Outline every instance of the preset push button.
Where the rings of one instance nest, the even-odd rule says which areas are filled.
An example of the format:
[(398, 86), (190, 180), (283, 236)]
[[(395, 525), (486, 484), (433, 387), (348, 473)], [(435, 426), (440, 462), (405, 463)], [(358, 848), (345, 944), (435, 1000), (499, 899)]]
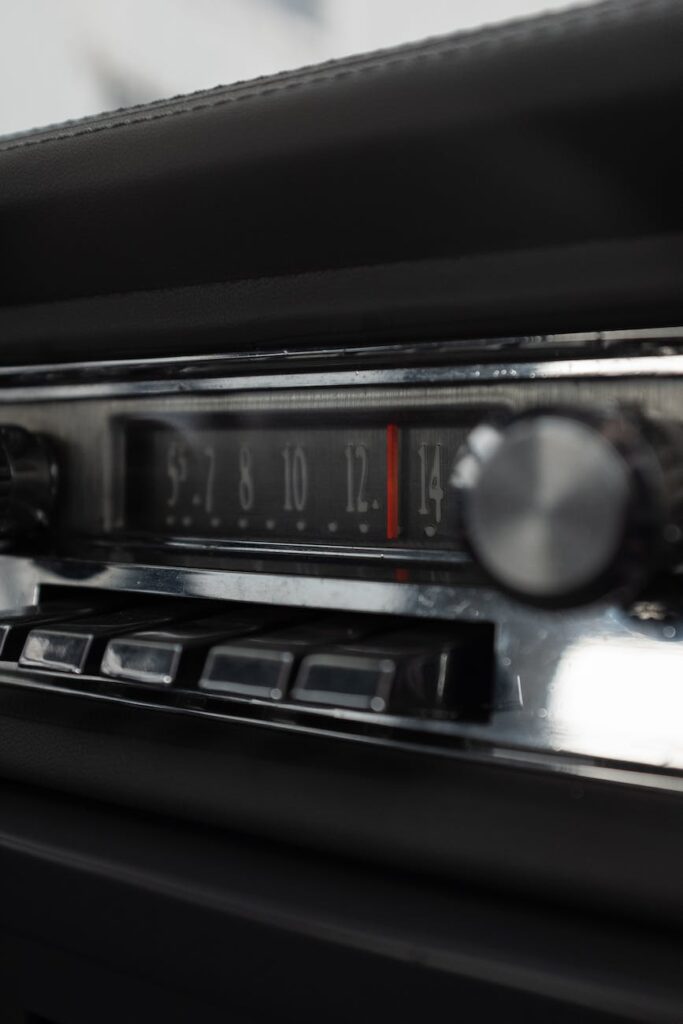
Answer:
[(103, 674), (128, 681), (167, 686), (177, 682), (183, 685), (191, 685), (195, 683), (204, 662), (207, 650), (219, 641), (252, 633), (282, 619), (282, 613), (275, 609), (242, 609), (235, 612), (227, 612), (160, 630), (150, 630), (132, 634), (110, 640), (106, 648), (101, 668)]
[(339, 646), (309, 654), (302, 661), (291, 696), (295, 701), (366, 711), (405, 714), (463, 713), (482, 705), (489, 698), (492, 673), (492, 630), (486, 626), (464, 624), (434, 628), (424, 627), (414, 632), (395, 631), (375, 636), (362, 643)]
[(40, 626), (94, 614), (97, 609), (93, 606), (63, 602), (48, 602), (41, 605), (25, 606), (0, 613), (0, 661), (17, 661), (21, 654), (27, 637), (32, 629)]
[(282, 629), (242, 642), (216, 646), (209, 654), (199, 685), (202, 689), (233, 696), (280, 700), (285, 695), (295, 668), (301, 659), (313, 649), (357, 638), (371, 631), (372, 621), (368, 616), (363, 619), (352, 616), (344, 617), (340, 616)]
[(52, 628), (33, 628), (27, 638), (19, 663), (21, 667), (46, 669), (77, 674), (92, 674), (98, 671), (106, 645), (112, 637), (153, 627), (190, 615), (197, 608), (190, 602), (183, 601), (172, 604), (156, 602), (143, 606), (128, 608), (91, 616), (73, 623), (64, 623)]

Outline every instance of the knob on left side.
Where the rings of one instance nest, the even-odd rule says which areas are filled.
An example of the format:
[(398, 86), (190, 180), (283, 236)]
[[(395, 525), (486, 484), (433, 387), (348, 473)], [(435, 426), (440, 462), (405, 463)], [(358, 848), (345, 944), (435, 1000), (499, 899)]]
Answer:
[(57, 479), (56, 465), (46, 442), (42, 437), (16, 425), (0, 424), (0, 538), (4, 539), (35, 531), (44, 527), (48, 524), (56, 493)]

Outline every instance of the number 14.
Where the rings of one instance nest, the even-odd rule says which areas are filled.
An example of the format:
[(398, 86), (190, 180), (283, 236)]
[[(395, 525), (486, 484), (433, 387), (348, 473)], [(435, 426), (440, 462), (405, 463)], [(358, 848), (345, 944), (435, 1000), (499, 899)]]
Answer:
[[(428, 500), (434, 501), (434, 518), (437, 524), (441, 522), (442, 516), (442, 503), (444, 495), (442, 484), (441, 459), (441, 444), (430, 445), (422, 442), (418, 448), (418, 455), (420, 459), (420, 476), (421, 500), (418, 514), (429, 515), (430, 511), (427, 504)], [(434, 450), (430, 461), (430, 449)], [(429, 465), (431, 460), (431, 470)]]

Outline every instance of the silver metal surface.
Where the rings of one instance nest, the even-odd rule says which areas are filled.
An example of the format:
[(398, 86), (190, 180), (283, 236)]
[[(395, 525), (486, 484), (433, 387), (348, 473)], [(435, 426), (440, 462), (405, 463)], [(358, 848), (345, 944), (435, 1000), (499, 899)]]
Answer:
[[(493, 412), (520, 412), (542, 406), (572, 408), (637, 407), (649, 418), (675, 422), (681, 419), (681, 378), (672, 373), (653, 376), (602, 377), (519, 380), (503, 374), (485, 382), (474, 378), (465, 384), (438, 382), (439, 370), (430, 371), (435, 382), (341, 388), (328, 386), (329, 374), (310, 375), (315, 387), (298, 388), (270, 387), (271, 377), (254, 378), (254, 390), (196, 391), (193, 382), (185, 381), (182, 393), (162, 395), (125, 394), (120, 397), (84, 398), (76, 404), (50, 398), (48, 393), (34, 388), (31, 401), (10, 402), (5, 393), (3, 417), (31, 431), (54, 439), (67, 485), (60, 497), (56, 528), (72, 536), (102, 537), (126, 526), (123, 506), (125, 457), (121, 424), (129, 418), (152, 417), (173, 425), (178, 417), (213, 414), (229, 417), (231, 424), (238, 426), (244, 416), (261, 418), (275, 413), (289, 416), (328, 417), (328, 422), (345, 421), (354, 415), (376, 415), (383, 419), (391, 415), (439, 417), (444, 424), (474, 424)], [(236, 521), (219, 540), (240, 541)], [(659, 357), (663, 368), (671, 360)], [(280, 382), (285, 384), (292, 379), (285, 375)]]
[(57, 478), (57, 467), (43, 438), (16, 425), (2, 423), (0, 427), (0, 535), (4, 538), (17, 534), (34, 533), (47, 525), (56, 494)]
[(622, 543), (633, 492), (629, 466), (614, 446), (591, 426), (575, 418), (550, 414), (522, 417), (498, 432), (489, 427), (476, 428), (470, 436), (468, 453), (462, 457), (453, 474), (454, 483), (460, 486), (468, 538), (479, 560), (495, 580), (515, 592), (533, 599), (561, 599), (595, 584), (614, 563)]
[(683, 340), (683, 326), (637, 329), (557, 333), (549, 335), (529, 335), (428, 341), (336, 346), (236, 351), (185, 356), (99, 360), (95, 362), (77, 362), (0, 366), (0, 389), (16, 379), (27, 378), (44, 386), (81, 373), (91, 380), (93, 374), (123, 376), (148, 372), (155, 378), (168, 374), (183, 380), (184, 372), (203, 367), (254, 365), (276, 362), (284, 366), (315, 360), (336, 361), (351, 359), (356, 363), (364, 363), (370, 360), (406, 361), (409, 356), (419, 356), (425, 361), (432, 362), (434, 358), (453, 360), (464, 354), (468, 364), (472, 362), (471, 351), (496, 352), (509, 358), (512, 353), (537, 352), (543, 356), (538, 361), (548, 361), (548, 352), (565, 349), (606, 349), (624, 342), (643, 343), (669, 343)]
[[(563, 612), (533, 610), (487, 587), (373, 580), (371, 563), (364, 579), (278, 573), (132, 564), (128, 553), (117, 562), (0, 556), (0, 608), (33, 603), (42, 586), (78, 587), (405, 616), (450, 621), (482, 621), (496, 624), (496, 677), (492, 712), (489, 722), (424, 722), (419, 728), (446, 741), (473, 744), (495, 756), (529, 762), (581, 756), (584, 769), (609, 776), (636, 765), (664, 787), (680, 787), (683, 768), (683, 688), (680, 681), (683, 616), (669, 608), (659, 617), (633, 614), (606, 601)], [(106, 533), (115, 490), (116, 441), (111, 432), (114, 418), (144, 412), (171, 418), (177, 411), (266, 411), (270, 408), (349, 412), (366, 408), (474, 412), (497, 402), (518, 410), (545, 404), (637, 403), (649, 417), (680, 420), (683, 355), (661, 349), (660, 354), (553, 360), (541, 357), (544, 342), (558, 349), (633, 341), (663, 344), (683, 339), (683, 328), (494, 340), (489, 351), (501, 350), (499, 363), (457, 364), (453, 356), (466, 343), (434, 344), (430, 351), (449, 365), (291, 372), (298, 360), (328, 356), (329, 352), (260, 353), (106, 364), (96, 380), (97, 366), (31, 367), (0, 370), (0, 392), (8, 419), (57, 437), (64, 450), (77, 452), (68, 467), (71, 483), (66, 508), (72, 527), (84, 526), (91, 537)], [(242, 544), (242, 554), (265, 557), (270, 552), (313, 559), (318, 545), (274, 545)], [(427, 346), (394, 345), (362, 350), (361, 365), (368, 355), (394, 361), (410, 352), (427, 354)], [(359, 712), (320, 708), (309, 714), (328, 723), (377, 721)], [(240, 373), (240, 367), (279, 360), (286, 372)], [(239, 717), (245, 706), (225, 703), (225, 711), (185, 709), (186, 713)], [(537, 346), (538, 360), (503, 363), (506, 353), (529, 353)], [(26, 676), (24, 685), (55, 689), (55, 683)], [(368, 563), (392, 560), (389, 552), (374, 548)], [(88, 692), (86, 682), (69, 681), (69, 692)], [(191, 551), (193, 539), (166, 542)], [(267, 702), (252, 702), (269, 723)], [(414, 729), (415, 722), (390, 721), (398, 729)], [(115, 698), (135, 704), (146, 703), (138, 696)], [(198, 380), (184, 373), (187, 368), (203, 374)], [(136, 379), (118, 379), (126, 371), (135, 371)], [(77, 417), (68, 402), (81, 400)], [(82, 372), (83, 379), (68, 381), (68, 374)], [(443, 564), (439, 553), (429, 553), (435, 564)], [(89, 459), (80, 458), (88, 440)]]
[[(379, 565), (450, 567), (470, 564), (471, 560), (465, 552), (458, 550), (437, 549), (401, 548), (386, 546), (357, 546), (346, 544), (309, 543), (226, 540), (178, 537), (165, 540), (159, 539), (157, 546), (167, 552), (196, 552), (204, 554), (251, 556), (261, 560), (276, 558), (302, 559), (310, 561), (334, 561), (357, 562)], [(126, 539), (126, 547), (132, 549), (149, 549), (149, 541)]]
[[(563, 612), (532, 610), (490, 589), (277, 575), (132, 565), (112, 565), (52, 559), (41, 561), (4, 555), (0, 560), (0, 606), (11, 607), (29, 603), (44, 584), (270, 604), (308, 608), (405, 615), (426, 619), (496, 623), (496, 675), (493, 707), (489, 722), (431, 722), (419, 724), (426, 733), (479, 743), (505, 756), (580, 755), (601, 764), (613, 762), (666, 771), (674, 786), (679, 786), (683, 763), (683, 690), (680, 680), (683, 634), (683, 616), (670, 615), (660, 621), (642, 619), (605, 602)], [(340, 719), (352, 712), (320, 708), (316, 713)], [(239, 707), (226, 705), (225, 715), (240, 715)]]
[(286, 389), (442, 384), (472, 385), (487, 382), (645, 377), (670, 377), (683, 375), (683, 354), (588, 358), (549, 361), (506, 363), (453, 364), (433, 367), (417, 366), (398, 368), (265, 373), (257, 375), (242, 375), (189, 378), (181, 377), (157, 378), (150, 377), (130, 380), (93, 380), (92, 368), (88, 379), (64, 384), (50, 383), (38, 378), (36, 382), (2, 387), (1, 396), (6, 402), (33, 402), (37, 400), (63, 401), (124, 396), (152, 396)]

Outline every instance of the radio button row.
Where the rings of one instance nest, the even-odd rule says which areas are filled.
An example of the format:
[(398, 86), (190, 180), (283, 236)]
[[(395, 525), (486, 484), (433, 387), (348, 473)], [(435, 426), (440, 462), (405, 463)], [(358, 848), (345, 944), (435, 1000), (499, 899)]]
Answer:
[(25, 635), (19, 668), (92, 676), (97, 674), (129, 683), (203, 691), (208, 695), (267, 701), (284, 701), (333, 709), (404, 715), (465, 715), (479, 719), (491, 704), (493, 677), (493, 626), (481, 624), (408, 624), (386, 616), (322, 614), (303, 610), (260, 606), (229, 606), (184, 599), (96, 611), (57, 604), (17, 609), (0, 617), (0, 648), (14, 653)]
[(123, 680), (154, 685), (169, 686), (175, 683), (193, 684), (199, 675), (208, 650), (216, 643), (231, 637), (240, 637), (280, 623), (287, 617), (288, 612), (272, 609), (241, 609), (235, 614), (223, 613), (160, 630), (147, 630), (112, 639), (107, 645), (101, 667), (102, 674)]
[(93, 674), (99, 671), (100, 665), (106, 646), (112, 637), (162, 625), (178, 618), (187, 617), (198, 609), (191, 601), (181, 601), (174, 603), (153, 603), (142, 606), (115, 610), (90, 616), (75, 622), (61, 622), (53, 628), (33, 628), (29, 634), (19, 660), (20, 667), (50, 670), (75, 674)]
[(17, 661), (20, 657), (29, 633), (37, 627), (71, 620), (95, 614), (98, 610), (96, 607), (64, 602), (48, 602), (41, 605), (27, 606), (0, 613), (0, 661)]
[(199, 685), (200, 689), (238, 697), (280, 700), (285, 696), (295, 669), (299, 662), (314, 649), (342, 642), (349, 642), (372, 631), (372, 620), (340, 617), (338, 619), (288, 627), (238, 643), (217, 646), (210, 651)]
[(312, 653), (303, 660), (290, 696), (297, 702), (381, 713), (411, 714), (425, 712), (458, 713), (481, 705), (490, 688), (492, 660), (492, 634), (488, 628), (470, 624), (437, 631), (394, 632), (374, 637), (363, 644), (342, 646)]
[(397, 661), (388, 655), (368, 656), (332, 650), (309, 655), (303, 662), (291, 695), (292, 699), (307, 703), (331, 705), (337, 707), (384, 712), (387, 708), (392, 686), (397, 672)]

